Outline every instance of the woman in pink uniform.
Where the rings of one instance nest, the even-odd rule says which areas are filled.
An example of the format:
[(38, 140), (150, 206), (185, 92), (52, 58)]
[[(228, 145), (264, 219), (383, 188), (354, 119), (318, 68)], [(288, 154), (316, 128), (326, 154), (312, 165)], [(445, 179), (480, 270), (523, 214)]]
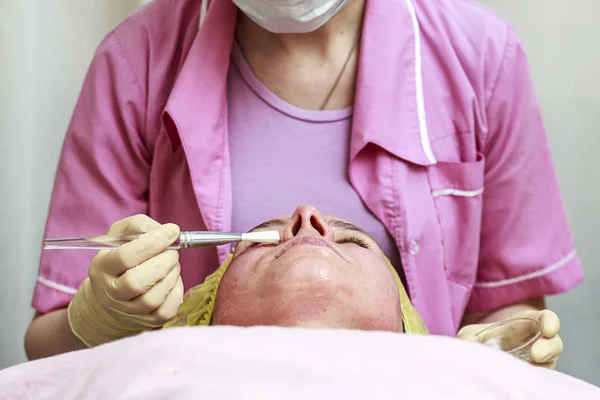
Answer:
[[(46, 237), (66, 237), (111, 232), (149, 232), (126, 248), (108, 252), (44, 252), (33, 301), (37, 313), (26, 336), (26, 350), (32, 359), (84, 347), (85, 340), (69, 326), (69, 316), (85, 314), (85, 310), (67, 310), (75, 294), (102, 309), (95, 299), (105, 285), (113, 286), (121, 300), (132, 303), (118, 318), (120, 330), (106, 332), (109, 341), (164, 323), (175, 314), (184, 290), (199, 283), (226, 258), (229, 248), (164, 251), (179, 230), (245, 231), (276, 215), (291, 213), (299, 203), (315, 204), (325, 214), (339, 215), (366, 229), (396, 265), (415, 305), (432, 333), (452, 336), (465, 327), (544, 309), (544, 296), (566, 292), (584, 278), (563, 207), (547, 141), (522, 45), (512, 28), (497, 15), (471, 1), (379, 0), (156, 0), (120, 24), (101, 43), (90, 68), (65, 139), (46, 227)], [(539, 315), (554, 329), (543, 342), (552, 355), (537, 362), (553, 364), (562, 349), (556, 315), (546, 310)]]

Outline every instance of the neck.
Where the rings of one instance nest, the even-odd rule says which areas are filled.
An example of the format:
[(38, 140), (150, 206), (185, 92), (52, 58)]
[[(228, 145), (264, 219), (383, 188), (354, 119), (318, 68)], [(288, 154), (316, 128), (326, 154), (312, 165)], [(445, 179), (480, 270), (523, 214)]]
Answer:
[(237, 38), (242, 48), (251, 42), (253, 47), (259, 47), (265, 53), (282, 50), (288, 53), (304, 52), (328, 54), (339, 44), (340, 40), (356, 42), (361, 33), (366, 0), (350, 0), (345, 6), (324, 25), (315, 31), (301, 34), (281, 34), (269, 32), (257, 24), (240, 11), (236, 33)]

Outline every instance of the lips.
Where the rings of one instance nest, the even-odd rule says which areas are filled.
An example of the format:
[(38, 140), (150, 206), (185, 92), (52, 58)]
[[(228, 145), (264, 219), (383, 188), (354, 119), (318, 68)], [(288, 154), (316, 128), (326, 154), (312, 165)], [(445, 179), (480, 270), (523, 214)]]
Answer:
[(306, 245), (320, 247), (328, 248), (339, 256), (346, 261), (349, 262), (351, 261), (345, 256), (327, 240), (317, 237), (298, 237), (288, 242), (279, 249), (274, 258), (276, 259), (282, 256), (286, 252), (296, 246), (302, 245)]

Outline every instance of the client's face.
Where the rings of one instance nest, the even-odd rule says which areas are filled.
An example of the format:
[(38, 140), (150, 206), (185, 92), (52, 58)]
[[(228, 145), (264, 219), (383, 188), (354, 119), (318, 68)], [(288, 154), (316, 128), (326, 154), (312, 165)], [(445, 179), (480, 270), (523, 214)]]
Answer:
[(373, 239), (357, 227), (337, 218), (322, 216), (317, 209), (311, 206), (300, 206), (291, 217), (283, 217), (266, 222), (253, 230), (280, 230), (282, 242), (275, 245), (255, 245), (243, 241), (236, 249), (233, 260), (223, 277), (217, 293), (212, 323), (216, 325), (229, 325), (244, 326), (265, 325), (398, 331), (402, 331), (398, 286), (389, 268), (383, 260), (381, 251)]

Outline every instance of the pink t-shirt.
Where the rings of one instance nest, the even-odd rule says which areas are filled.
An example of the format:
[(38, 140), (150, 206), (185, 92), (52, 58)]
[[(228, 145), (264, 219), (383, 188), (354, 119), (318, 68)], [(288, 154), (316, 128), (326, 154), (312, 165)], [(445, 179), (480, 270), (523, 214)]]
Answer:
[[(433, 334), (455, 335), (465, 311), (491, 310), (533, 297), (557, 294), (570, 290), (584, 278), (565, 213), (538, 104), (528, 70), (527, 59), (516, 33), (496, 14), (470, 0), (368, 0), (366, 6), (348, 156), (348, 179), (361, 200), (392, 236), (398, 248), (412, 301)], [(175, 222), (184, 230), (228, 231), (232, 228), (233, 200), (227, 83), (234, 37), (237, 9), (231, 0), (155, 0), (124, 21), (101, 42), (85, 81), (66, 136), (56, 178), (46, 228), (46, 237), (76, 237), (106, 232), (114, 221), (142, 212), (161, 222)], [(85, 277), (94, 252), (43, 252), (32, 305), (42, 313), (66, 306)], [(201, 282), (227, 257), (228, 247), (181, 250), (182, 276), (186, 289)], [(320, 177), (315, 175), (314, 187), (320, 186)]]
[(265, 221), (281, 215), (290, 215), (299, 204), (310, 204), (316, 206), (323, 214), (341, 217), (359, 226), (372, 236), (397, 269), (402, 270), (396, 245), (383, 224), (367, 209), (349, 181), (348, 165), (352, 116), (352, 107), (341, 110), (315, 111), (300, 109), (280, 99), (255, 77), (236, 43), (234, 43), (228, 81), (229, 132), (232, 184), (232, 231), (244, 232)]

